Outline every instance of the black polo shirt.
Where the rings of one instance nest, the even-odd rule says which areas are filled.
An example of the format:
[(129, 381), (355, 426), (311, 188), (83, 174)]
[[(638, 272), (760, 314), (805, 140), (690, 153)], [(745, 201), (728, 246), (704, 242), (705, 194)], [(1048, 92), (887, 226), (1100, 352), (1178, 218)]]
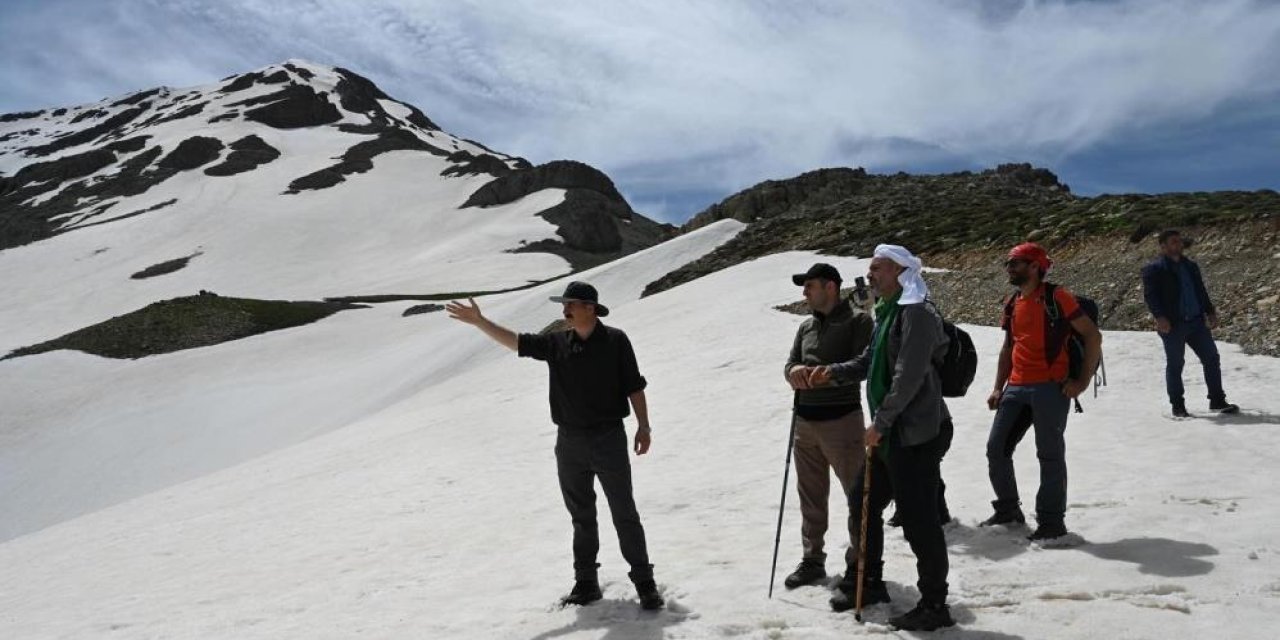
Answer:
[(581, 340), (573, 329), (545, 334), (518, 334), (518, 356), (547, 361), (550, 381), (549, 398), (553, 422), (562, 427), (573, 429), (586, 429), (616, 425), (630, 414), (629, 395), (646, 387), (647, 381), (640, 374), (632, 345), (624, 332), (597, 321), (597, 325), (586, 340)]

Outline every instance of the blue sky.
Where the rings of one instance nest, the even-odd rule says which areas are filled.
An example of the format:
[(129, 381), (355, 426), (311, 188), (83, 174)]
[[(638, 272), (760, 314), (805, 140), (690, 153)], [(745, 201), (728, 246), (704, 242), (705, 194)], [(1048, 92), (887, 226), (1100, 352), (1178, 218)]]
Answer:
[(743, 0), (739, 2), (475, 0), (237, 0), (147, 1), (9, 0), (0, 4), (0, 112), (78, 104), (149, 87), (199, 85), (293, 57), (350, 68), (372, 79), (389, 94), (416, 105), (447, 130), (537, 162), (570, 157), (608, 171), (637, 209), (666, 221), (680, 222), (714, 201), (759, 182), (829, 166), (863, 166), (874, 172), (975, 170), (1010, 161), (1027, 161), (1052, 169), (1079, 194), (1280, 188), (1280, 11), (1280, 2), (1235, 0), (1060, 1), (966, 0), (827, 1)]

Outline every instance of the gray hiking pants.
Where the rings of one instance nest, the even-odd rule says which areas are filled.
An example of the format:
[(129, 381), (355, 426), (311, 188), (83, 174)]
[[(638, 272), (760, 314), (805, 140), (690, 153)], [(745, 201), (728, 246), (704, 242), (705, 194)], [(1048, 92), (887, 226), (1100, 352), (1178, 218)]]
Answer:
[(1065, 459), (1065, 430), (1071, 401), (1062, 393), (1061, 386), (1055, 382), (1020, 386), (1010, 385), (1004, 390), (991, 429), (987, 445), (989, 476), (998, 502), (1009, 507), (1020, 503), (1012, 456), (1015, 449), (1029, 428), (1034, 427), (1036, 449), (1040, 467), (1040, 484), (1036, 499), (1037, 520), (1040, 524), (1062, 522), (1065, 514), (1067, 489), (1067, 467)]

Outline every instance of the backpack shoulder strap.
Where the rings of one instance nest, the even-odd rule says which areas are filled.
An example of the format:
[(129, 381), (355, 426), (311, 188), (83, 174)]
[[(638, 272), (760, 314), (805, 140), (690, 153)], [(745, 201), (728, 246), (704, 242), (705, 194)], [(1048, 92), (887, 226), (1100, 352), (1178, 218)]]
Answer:
[(1002, 328), (1012, 331), (1012, 322), (1015, 305), (1018, 295), (1016, 291), (1009, 294), (1004, 298), (1003, 305), (1004, 306)]
[(1049, 322), (1055, 325), (1060, 321), (1062, 316), (1060, 307), (1056, 297), (1057, 284), (1050, 282), (1044, 282), (1045, 302), (1045, 309)]

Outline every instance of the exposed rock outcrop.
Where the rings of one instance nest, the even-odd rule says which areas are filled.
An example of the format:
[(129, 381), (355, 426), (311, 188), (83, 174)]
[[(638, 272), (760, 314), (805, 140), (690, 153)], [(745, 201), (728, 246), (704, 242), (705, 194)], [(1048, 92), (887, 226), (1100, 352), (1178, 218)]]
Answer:
[(198, 295), (157, 302), (138, 310), (71, 333), (47, 342), (13, 351), (5, 359), (63, 349), (77, 350), (109, 358), (132, 359), (217, 344), (271, 331), (308, 324), (342, 310), (366, 308), (361, 305), (337, 302), (260, 300), (225, 297), (203, 291)]
[(597, 169), (581, 162), (566, 160), (558, 160), (502, 176), (488, 183), (473, 193), (462, 207), (487, 206), (511, 203), (532, 193), (550, 188), (573, 189), (584, 189), (594, 191), (630, 208), (607, 175)]
[(325, 96), (306, 85), (292, 84), (278, 92), (233, 103), (229, 106), (256, 107), (245, 112), (243, 118), (265, 124), (274, 128), (291, 129), (323, 125), (338, 121), (342, 117), (339, 111)]
[(44, 156), (82, 144), (88, 143), (115, 131), (146, 111), (149, 106), (145, 103), (136, 107), (125, 110), (96, 125), (81, 130), (43, 145), (28, 148), (25, 153), (30, 156)]
[(280, 152), (256, 135), (249, 135), (230, 144), (232, 151), (222, 163), (205, 169), (204, 174), (212, 176), (227, 176), (247, 172), (272, 161), (280, 156)]
[(345, 180), (345, 176), (368, 171), (373, 167), (372, 159), (378, 155), (391, 151), (404, 150), (424, 151), (439, 156), (448, 156), (446, 152), (423, 141), (410, 131), (404, 129), (386, 128), (376, 138), (358, 143), (346, 151), (337, 164), (296, 179), (290, 183), (286, 193), (298, 193), (304, 190), (322, 189), (333, 186)]
[(176, 171), (184, 171), (200, 167), (218, 158), (224, 146), (219, 139), (203, 136), (194, 136), (183, 141), (170, 153), (159, 161), (158, 167), (162, 169), (170, 169)]

